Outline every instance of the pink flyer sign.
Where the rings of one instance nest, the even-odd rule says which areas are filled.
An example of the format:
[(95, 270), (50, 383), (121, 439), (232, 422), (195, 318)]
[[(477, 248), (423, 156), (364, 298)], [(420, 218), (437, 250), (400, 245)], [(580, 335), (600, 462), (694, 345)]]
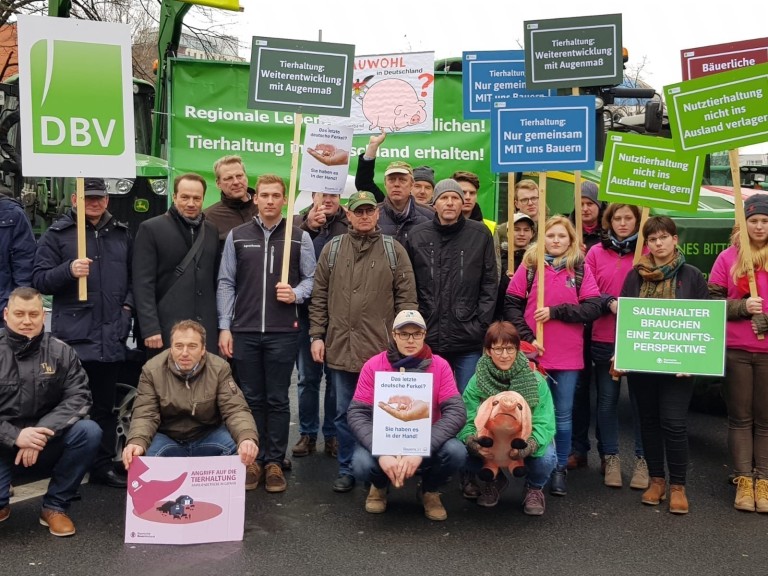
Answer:
[(135, 458), (129, 470), (126, 509), (125, 543), (149, 544), (187, 544), (242, 540), (244, 529), (245, 483), (245, 467), (238, 456), (217, 456), (219, 457), (179, 458), (141, 457)]

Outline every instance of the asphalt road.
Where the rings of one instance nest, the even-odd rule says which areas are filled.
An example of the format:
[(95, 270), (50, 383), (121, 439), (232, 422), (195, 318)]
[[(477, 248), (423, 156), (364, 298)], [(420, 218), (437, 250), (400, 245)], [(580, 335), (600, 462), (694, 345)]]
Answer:
[[(140, 576), (171, 575), (308, 575), (371, 574), (435, 576), (462, 574), (483, 576), (503, 574), (668, 575), (765, 575), (768, 571), (768, 516), (738, 512), (731, 507), (735, 489), (725, 483), (728, 472), (724, 417), (690, 413), (691, 458), (688, 491), (692, 511), (686, 516), (669, 515), (665, 505), (651, 507), (640, 504), (640, 492), (628, 489), (632, 457), (623, 461), (625, 489), (604, 488), (596, 454), (591, 454), (590, 467), (568, 475), (568, 495), (563, 498), (547, 497), (547, 514), (536, 519), (523, 515), (520, 506), (522, 480), (512, 482), (496, 508), (486, 510), (461, 497), (456, 480), (444, 488), (443, 500), (450, 516), (446, 522), (427, 521), (415, 497), (415, 482), (390, 494), (388, 511), (382, 515), (368, 515), (363, 508), (365, 493), (361, 487), (348, 494), (334, 494), (330, 487), (336, 471), (335, 463), (321, 452), (307, 458), (295, 459), (287, 493), (272, 495), (260, 490), (247, 494), (245, 535), (242, 542), (187, 546), (127, 545), (123, 543), (125, 493), (103, 486), (83, 485), (82, 499), (70, 509), (79, 533), (67, 539), (54, 538), (37, 521), (41, 498), (35, 497), (13, 504), (11, 517), (0, 526), (3, 575), (121, 575)], [(622, 450), (631, 456), (630, 419), (626, 395), (622, 399)], [(298, 436), (294, 405), (291, 444)]]

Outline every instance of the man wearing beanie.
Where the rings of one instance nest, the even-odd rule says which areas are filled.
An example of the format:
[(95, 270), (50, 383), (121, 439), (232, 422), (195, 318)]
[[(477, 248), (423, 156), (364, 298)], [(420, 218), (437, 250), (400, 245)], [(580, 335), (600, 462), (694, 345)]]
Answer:
[(433, 197), (435, 181), (434, 178), (434, 170), (428, 166), (415, 167), (413, 171), (414, 184), (412, 189), (412, 193), (415, 199), (419, 204), (426, 205), (430, 205)]
[[(583, 180), (581, 186), (581, 203), (582, 225), (582, 235), (585, 252), (588, 252), (591, 247), (599, 242), (602, 238), (602, 230), (601, 226), (602, 216), (607, 203), (598, 201), (598, 187), (596, 183), (588, 180)], [(571, 222), (575, 224), (575, 209), (569, 216)]]
[(483, 335), (493, 318), (498, 286), (498, 276), (492, 236), (485, 225), (465, 218), (462, 212), (464, 193), (459, 183), (451, 178), (436, 183), (433, 202), (436, 213), (432, 221), (417, 226), (411, 231), (406, 246), (414, 269), (420, 311), (427, 322), (427, 343), (433, 351), (447, 360), (454, 371), (459, 391), (463, 391), (474, 371), (482, 352)]

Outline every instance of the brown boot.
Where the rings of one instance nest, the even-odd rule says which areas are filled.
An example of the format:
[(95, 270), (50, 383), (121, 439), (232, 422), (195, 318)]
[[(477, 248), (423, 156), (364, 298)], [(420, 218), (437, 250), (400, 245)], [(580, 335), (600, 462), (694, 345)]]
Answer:
[(299, 440), (293, 448), (292, 453), (294, 457), (302, 457), (310, 455), (316, 451), (316, 438), (313, 438), (307, 435), (301, 435)]
[(670, 493), (669, 512), (675, 514), (687, 514), (689, 510), (688, 501), (685, 492), (685, 486), (672, 484), (670, 487)]
[(650, 487), (642, 494), (642, 503), (650, 505), (657, 505), (666, 499), (666, 483), (665, 478), (655, 477), (650, 477)]

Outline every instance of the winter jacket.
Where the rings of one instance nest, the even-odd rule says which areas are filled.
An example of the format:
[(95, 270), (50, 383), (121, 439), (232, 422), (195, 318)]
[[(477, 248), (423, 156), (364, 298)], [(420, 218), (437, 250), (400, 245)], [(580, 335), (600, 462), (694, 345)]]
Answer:
[(219, 241), (220, 251), (223, 251), (225, 241), (228, 233), (234, 228), (250, 221), (258, 214), (258, 209), (251, 193), (246, 201), (238, 200), (232, 200), (221, 193), (221, 200), (204, 210), (206, 220), (213, 224), (217, 228)]
[(168, 349), (153, 358), (144, 365), (140, 376), (137, 395), (134, 401), (130, 430), (127, 437), (127, 443), (139, 445), (147, 450), (157, 432), (164, 434), (178, 442), (189, 441), (202, 438), (224, 423), (237, 446), (248, 438), (258, 443), (258, 435), (254, 419), (242, 392), (235, 382), (227, 361), (210, 353), (206, 353), (196, 371), (190, 376), (183, 375), (176, 367)]
[(40, 239), (34, 263), (33, 286), (42, 293), (54, 296), (50, 333), (73, 346), (82, 362), (119, 362), (125, 360), (125, 343), (131, 328), (134, 303), (131, 286), (133, 241), (128, 227), (106, 211), (96, 226), (86, 221), (86, 256), (91, 259), (87, 281), (88, 300), (79, 301), (78, 279), (71, 274), (71, 264), (77, 257), (77, 214), (71, 209), (61, 218), (55, 221)]
[[(675, 281), (675, 299), (700, 299), (698, 300), (710, 299), (707, 283), (701, 272), (694, 266), (684, 263), (677, 273)], [(639, 297), (642, 278), (634, 268), (627, 276), (620, 295), (622, 297)]]
[(74, 349), (46, 332), (29, 342), (22, 352), (9, 341), (15, 337), (2, 328), (0, 334), (0, 446), (11, 450), (22, 429), (28, 427), (45, 427), (54, 431), (57, 437), (62, 435), (68, 428), (88, 414), (92, 403), (87, 374), (82, 367)]
[(307, 223), (307, 217), (308, 211), (304, 214), (298, 214), (294, 216), (293, 225), (299, 227), (310, 235), (315, 251), (316, 257), (319, 257), (320, 253), (325, 245), (335, 236), (348, 233), (349, 227), (349, 223), (345, 212), (343, 208), (339, 207), (337, 213), (326, 219), (326, 223), (322, 226), (320, 230), (312, 230)]
[(31, 285), (33, 266), (36, 248), (36, 244), (30, 223), (20, 203), (0, 193), (0, 310), (6, 307), (9, 294), (17, 287)]
[(394, 317), (400, 310), (417, 308), (415, 281), (411, 264), (405, 249), (395, 241), (396, 268), (393, 274), (380, 231), (364, 236), (351, 231), (342, 237), (332, 271), (329, 263), (330, 243), (325, 246), (318, 260), (309, 312), (310, 316), (309, 336), (324, 339), (326, 362), (330, 368), (357, 373), (369, 358), (387, 347)]
[(434, 352), (439, 354), (481, 351), (484, 334), (493, 319), (498, 287), (498, 278), (492, 237), (486, 225), (460, 217), (457, 223), (450, 225), (441, 225), (436, 214), (433, 221), (419, 225), (411, 232), (406, 247), (415, 271), (419, 309), (427, 322), (427, 342)]

